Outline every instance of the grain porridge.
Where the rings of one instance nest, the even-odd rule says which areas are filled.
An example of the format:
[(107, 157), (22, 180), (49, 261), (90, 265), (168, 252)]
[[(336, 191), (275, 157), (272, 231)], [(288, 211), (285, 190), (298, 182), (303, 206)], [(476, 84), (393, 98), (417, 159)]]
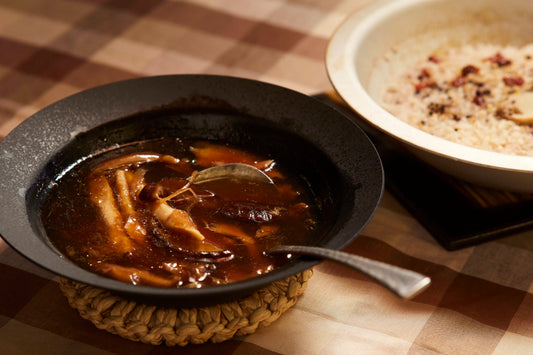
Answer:
[(452, 48), (445, 52), (427, 56), (398, 78), (393, 78), (385, 91), (382, 101), (384, 107), (400, 119), (426, 132), (461, 144), (502, 153), (533, 156), (533, 113), (524, 112), (523, 101), (533, 103), (533, 44), (521, 47), (488, 45), (466, 45), (458, 48)]

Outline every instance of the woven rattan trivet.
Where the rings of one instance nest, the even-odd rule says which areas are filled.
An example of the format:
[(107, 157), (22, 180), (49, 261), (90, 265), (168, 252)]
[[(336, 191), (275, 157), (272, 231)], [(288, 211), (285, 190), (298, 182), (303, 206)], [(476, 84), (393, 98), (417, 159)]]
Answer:
[(79, 311), (80, 315), (91, 322), (98, 328), (131, 340), (154, 345), (165, 344), (169, 346), (206, 343), (211, 342), (216, 343), (225, 341), (237, 336), (249, 335), (262, 327), (268, 326), (293, 305), (306, 289), (308, 281), (314, 271), (310, 269), (281, 281), (275, 282), (245, 298), (235, 301), (207, 307), (182, 309), (167, 308), (137, 303), (112, 294), (108, 291), (63, 278), (60, 279), (60, 288), (71, 306)]

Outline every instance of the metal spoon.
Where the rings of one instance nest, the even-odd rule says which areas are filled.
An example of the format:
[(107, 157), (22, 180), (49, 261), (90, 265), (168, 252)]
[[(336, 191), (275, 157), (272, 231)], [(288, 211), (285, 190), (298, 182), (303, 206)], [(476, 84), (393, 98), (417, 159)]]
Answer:
[(308, 246), (288, 245), (280, 245), (271, 249), (268, 253), (300, 254), (319, 257), (340, 263), (363, 273), (377, 281), (399, 296), (406, 299), (412, 298), (427, 288), (431, 282), (430, 278), (416, 272), (381, 262), (340, 251), (325, 248)]
[(272, 179), (262, 171), (248, 164), (236, 163), (231, 163), (212, 167), (200, 171), (189, 179), (190, 183), (199, 184), (206, 182), (223, 179), (234, 178), (261, 183), (274, 184)]
[[(270, 253), (301, 254), (323, 258), (338, 262), (361, 272), (371, 277), (398, 295), (403, 298), (411, 298), (425, 289), (431, 282), (430, 278), (412, 271), (400, 268), (392, 265), (343, 252), (325, 248), (306, 246), (299, 246), (279, 245), (270, 250)], [(202, 170), (190, 178), (191, 183), (199, 184), (210, 181), (231, 178), (235, 178), (273, 185), (275, 183), (264, 172), (250, 165), (246, 164), (235, 163), (217, 166)]]

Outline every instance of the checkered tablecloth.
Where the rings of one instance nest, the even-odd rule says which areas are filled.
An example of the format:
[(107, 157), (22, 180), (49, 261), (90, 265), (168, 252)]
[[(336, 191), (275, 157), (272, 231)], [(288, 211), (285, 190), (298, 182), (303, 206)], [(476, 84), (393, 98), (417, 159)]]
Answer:
[[(98, 329), (71, 308), (60, 291), (57, 277), (29, 262), (0, 240), (0, 354), (278, 354), (525, 354), (533, 352), (533, 231), (453, 252), (444, 250), (387, 191), (375, 217), (357, 240), (347, 247), (346, 251), (415, 270), (432, 277), (433, 284), (427, 291), (409, 301), (401, 300), (366, 277), (330, 262), (324, 262), (317, 266), (306, 291), (298, 303), (275, 322), (251, 335), (222, 343), (170, 348), (164, 345), (154, 346), (126, 340)], [(0, 139), (33, 113), (57, 100), (91, 87), (123, 79), (161, 74), (205, 73), (246, 77), (285, 86), (310, 95), (333, 90), (326, 75), (324, 59), (328, 38), (345, 17), (372, 0), (155, 0), (147, 1), (125, 0), (0, 0)], [(0, 208), (9, 208), (0, 201)]]

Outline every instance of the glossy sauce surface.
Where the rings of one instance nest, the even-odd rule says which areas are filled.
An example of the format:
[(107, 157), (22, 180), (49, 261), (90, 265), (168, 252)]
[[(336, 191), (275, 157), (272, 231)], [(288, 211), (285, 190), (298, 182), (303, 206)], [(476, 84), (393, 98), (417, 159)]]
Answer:
[[(242, 280), (268, 272), (288, 261), (284, 256), (271, 256), (266, 253), (271, 247), (280, 244), (305, 244), (311, 237), (316, 223), (313, 214), (314, 208), (311, 195), (303, 183), (276, 162), (275, 157), (266, 157), (222, 144), (203, 141), (187, 141), (175, 139), (163, 139), (143, 142), (112, 150), (81, 163), (59, 180), (49, 192), (42, 210), (42, 221), (48, 237), (57, 249), (78, 265), (88, 270), (128, 283), (161, 287), (204, 287)], [(257, 166), (274, 180), (275, 185), (230, 179), (219, 180), (200, 184), (192, 184), (188, 179), (198, 171), (212, 166), (237, 162)]]

